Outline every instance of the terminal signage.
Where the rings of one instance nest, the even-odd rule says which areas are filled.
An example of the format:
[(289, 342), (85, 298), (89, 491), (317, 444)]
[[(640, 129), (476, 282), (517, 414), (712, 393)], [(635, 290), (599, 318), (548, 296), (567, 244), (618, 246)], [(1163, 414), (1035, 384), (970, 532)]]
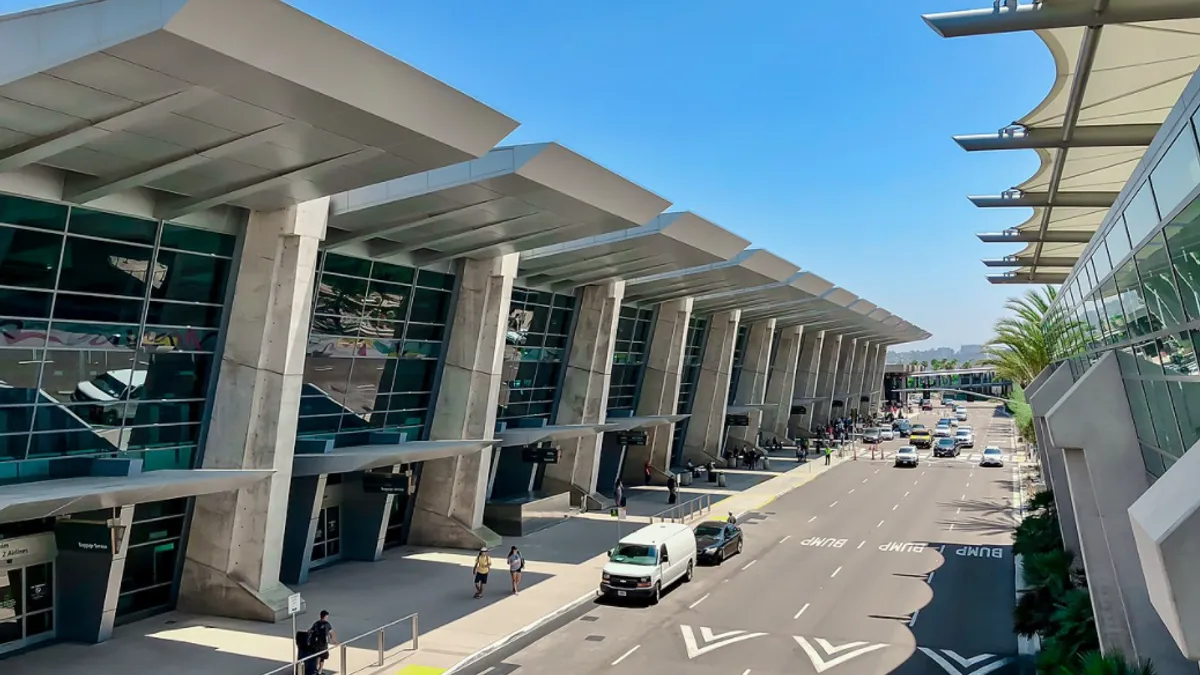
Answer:
[(59, 550), (84, 552), (89, 553), (108, 553), (112, 552), (114, 532), (106, 523), (79, 521), (64, 519), (57, 522), (55, 528), (55, 537)]
[(746, 427), (750, 426), (750, 420), (748, 415), (744, 414), (728, 414), (726, 417), (726, 426), (731, 427)]
[(646, 431), (642, 430), (634, 430), (632, 431), (621, 431), (616, 433), (616, 441), (618, 445), (629, 446), (645, 446), (648, 441), (648, 436)]
[(527, 446), (522, 449), (522, 457), (523, 461), (528, 463), (551, 464), (558, 464), (562, 452), (556, 447), (539, 447)]
[(363, 489), (365, 493), (380, 494), (407, 495), (414, 491), (411, 471), (404, 472), (391, 473), (367, 472), (363, 474)]

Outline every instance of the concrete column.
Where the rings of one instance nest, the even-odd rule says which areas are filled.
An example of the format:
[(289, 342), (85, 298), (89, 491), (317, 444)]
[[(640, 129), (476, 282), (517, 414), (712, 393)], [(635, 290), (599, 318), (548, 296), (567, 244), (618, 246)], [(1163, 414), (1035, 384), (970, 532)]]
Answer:
[(825, 331), (813, 331), (804, 335), (801, 348), (793, 397), (793, 403), (805, 406), (807, 413), (800, 415), (791, 416), (788, 422), (790, 434), (794, 437), (808, 435), (812, 424), (818, 380), (818, 374)]
[[(430, 427), (430, 440), (494, 439), (506, 334), (513, 284), (519, 261), (518, 253), (488, 259), (461, 259), (457, 262), (455, 298), (437, 401)], [(468, 548), (497, 545), (501, 538), (482, 524), (493, 448), (469, 455), (426, 461), (423, 466), (408, 541), (416, 545)]]
[[(693, 303), (691, 297), (665, 302), (658, 307), (651, 332), (649, 350), (643, 372), (636, 412), (637, 416), (675, 415), (677, 411), (687, 338)], [(627, 485), (639, 484), (642, 480), (644, 464), (648, 461), (655, 467), (665, 472), (669, 470), (675, 424), (668, 424), (647, 429), (647, 446), (628, 448), (622, 478)]]
[(731, 375), (733, 358), (740, 318), (740, 309), (714, 314), (709, 321), (708, 333), (697, 384), (693, 394), (692, 413), (684, 439), (684, 457), (698, 464), (721, 460), (720, 456), (724, 439), (726, 407)]
[(1046, 418), (1050, 411), (1066, 394), (1074, 384), (1070, 369), (1064, 366), (1047, 375), (1039, 384), (1027, 397), (1033, 414), (1035, 429), (1039, 447), (1044, 460), (1044, 479), (1053, 491), (1055, 503), (1065, 547), (1076, 555), (1077, 559), (1082, 561), (1082, 552), (1079, 531), (1066, 470), (1064, 451), (1053, 444)]
[(883, 376), (885, 371), (887, 346), (883, 344), (873, 344), (867, 355), (867, 366), (862, 387), (862, 395), (868, 398), (867, 402), (861, 403), (860, 413), (864, 414), (878, 410), (883, 393)]
[(219, 371), (214, 407), (201, 466), (206, 469), (255, 469), (275, 471), (273, 476), (241, 490), (196, 497), (178, 600), (180, 610), (275, 622), (286, 617), (288, 588), (280, 582), (280, 566), (319, 242), (324, 238), (329, 205), (329, 198), (322, 198), (277, 211), (251, 213), (246, 228)]
[[(772, 318), (751, 324), (747, 333), (743, 365), (734, 399), (735, 405), (762, 405), (765, 401), (767, 382), (771, 366), (770, 362), (775, 329), (776, 320)], [(744, 440), (750, 443), (755, 443), (763, 420), (763, 411), (757, 410), (750, 416), (750, 426), (730, 428), (730, 436)]]
[(843, 407), (840, 412), (834, 410), (831, 414), (844, 416), (849, 414), (851, 402), (849, 401), (850, 393), (850, 383), (855, 353), (856, 353), (859, 339), (843, 339), (838, 356), (837, 374), (835, 378), (834, 399), (843, 401)]
[(843, 340), (841, 335), (826, 333), (822, 342), (821, 352), (818, 358), (817, 386), (813, 406), (813, 423), (823, 425), (827, 424), (832, 416), (832, 401), (834, 397), (835, 382), (838, 371), (839, 354)]
[[(625, 287), (625, 281), (614, 281), (599, 285), (584, 286), (576, 316), (556, 417), (556, 425), (603, 424), (606, 418), (606, 403), (610, 381), (614, 344)], [(544, 483), (548, 490), (571, 491), (574, 502), (584, 494), (592, 495), (596, 490), (602, 434), (591, 434), (580, 438), (565, 440), (559, 444), (563, 453), (558, 464), (547, 464)]]
[(764, 410), (762, 429), (764, 437), (783, 440), (789, 437), (789, 420), (792, 403), (797, 383), (797, 371), (799, 364), (803, 332), (803, 326), (791, 326), (781, 329), (775, 361), (771, 365), (771, 373), (769, 377), (765, 401), (770, 406)]
[(861, 399), (864, 392), (863, 386), (867, 367), (867, 358), (872, 344), (865, 340), (860, 339), (856, 341), (856, 346), (852, 356), (847, 392), (846, 403), (847, 414), (861, 411), (862, 406)]

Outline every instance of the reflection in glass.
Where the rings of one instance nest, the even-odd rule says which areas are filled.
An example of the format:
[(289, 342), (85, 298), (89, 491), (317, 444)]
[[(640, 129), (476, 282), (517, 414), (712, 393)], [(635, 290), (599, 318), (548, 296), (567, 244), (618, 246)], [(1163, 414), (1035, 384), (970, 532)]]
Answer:
[(1120, 265), (1122, 260), (1127, 256), (1131, 249), (1123, 217), (1117, 217), (1114, 221), (1112, 226), (1106, 235), (1103, 243), (1108, 250), (1112, 265)]
[(1169, 388), (1180, 431), (1182, 436), (1182, 447), (1189, 450), (1200, 438), (1200, 382), (1185, 382), (1175, 381), (1167, 383)]
[(1129, 236), (1132, 245), (1137, 246), (1153, 228), (1158, 225), (1160, 217), (1149, 182), (1143, 184), (1131, 200), (1123, 213)]
[(1170, 254), (1170, 258), (1178, 285), (1179, 295), (1189, 319), (1200, 321), (1200, 255), (1200, 199), (1186, 209), (1170, 224), (1163, 228)]
[(1200, 159), (1197, 155), (1196, 141), (1190, 125), (1177, 136), (1149, 176), (1161, 214), (1168, 214), (1186, 198), (1194, 188), (1200, 185)]
[(1175, 326), (1184, 323), (1182, 307), (1176, 288), (1163, 234), (1160, 232), (1153, 236), (1135, 255), (1152, 329), (1156, 331), (1169, 326)]

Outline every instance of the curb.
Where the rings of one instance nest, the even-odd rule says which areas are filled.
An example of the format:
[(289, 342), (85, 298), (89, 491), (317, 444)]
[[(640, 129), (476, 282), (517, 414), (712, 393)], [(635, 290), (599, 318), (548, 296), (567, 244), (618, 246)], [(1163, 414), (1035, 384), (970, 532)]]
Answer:
[(442, 675), (451, 675), (475, 664), (569, 613), (595, 600), (597, 591), (593, 590), (580, 597), (508, 635), (465, 657), (445, 671)]
[[(1022, 466), (1022, 462), (1014, 463), (1014, 476), (1013, 505), (1016, 510), (1016, 520), (1018, 524), (1024, 519), (1024, 507), (1025, 499)], [(1026, 637), (1018, 635), (1018, 656), (1027, 657), (1035, 656), (1040, 650), (1040, 640), (1039, 636)], [(1023, 574), (1023, 555), (1014, 555), (1015, 587), (1016, 602), (1019, 602), (1022, 596), (1027, 589)]]

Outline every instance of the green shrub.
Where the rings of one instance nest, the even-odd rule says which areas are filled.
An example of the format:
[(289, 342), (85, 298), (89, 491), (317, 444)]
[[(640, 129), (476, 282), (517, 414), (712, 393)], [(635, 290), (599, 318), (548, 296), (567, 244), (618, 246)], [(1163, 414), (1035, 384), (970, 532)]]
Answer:
[(1047, 489), (1036, 492), (1030, 496), (1026, 505), (1027, 510), (1031, 516), (1052, 515), (1056, 515), (1056, 507), (1053, 492)]
[(1056, 517), (1051, 514), (1040, 514), (1026, 517), (1015, 530), (1013, 548), (1014, 554), (1024, 556), (1063, 548), (1061, 531)]
[(1148, 661), (1144, 663), (1128, 662), (1120, 652), (1111, 652), (1107, 654), (1102, 654), (1098, 651), (1089, 651), (1077, 656), (1073, 661), (1061, 667), (1056, 675), (1155, 675), (1156, 671), (1152, 663)]

